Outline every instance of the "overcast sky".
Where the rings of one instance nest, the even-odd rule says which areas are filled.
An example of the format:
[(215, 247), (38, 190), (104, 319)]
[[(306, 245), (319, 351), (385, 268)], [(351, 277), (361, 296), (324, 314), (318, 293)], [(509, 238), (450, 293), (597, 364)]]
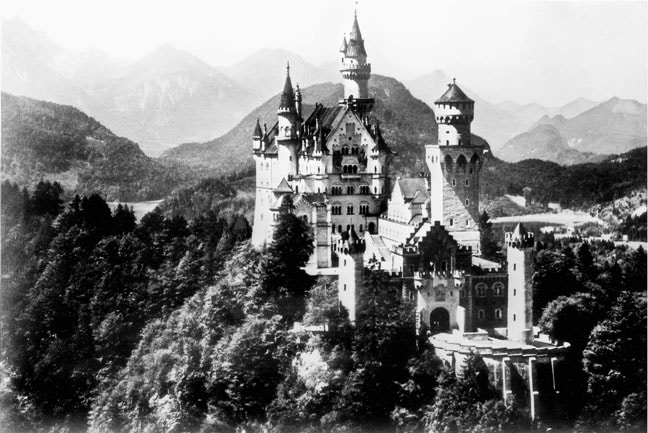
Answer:
[[(521, 103), (536, 102), (552, 106), (560, 105), (580, 96), (601, 100), (616, 96), (646, 101), (648, 74), (648, 10), (646, 1), (581, 1), (407, 0), (363, 0), (358, 3), (358, 16), (373, 72), (406, 80), (440, 69), (493, 103), (509, 100)], [(118, 0), (104, 1), (74, 0), (2, 0), (3, 19), (18, 17), (35, 29), (43, 32), (65, 47), (77, 50), (96, 48), (124, 58), (135, 59), (167, 41), (215, 66), (232, 64), (263, 48), (282, 48), (295, 52), (314, 64), (336, 62), (343, 34), (350, 31), (355, 4), (354, 0), (250, 0), (214, 1)]]

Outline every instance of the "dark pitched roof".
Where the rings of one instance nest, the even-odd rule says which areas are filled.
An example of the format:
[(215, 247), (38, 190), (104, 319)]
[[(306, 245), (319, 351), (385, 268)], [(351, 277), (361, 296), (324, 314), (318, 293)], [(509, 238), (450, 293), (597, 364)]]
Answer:
[(331, 107), (326, 107), (317, 103), (314, 109), (303, 124), (304, 137), (309, 138), (314, 145), (305, 150), (310, 153), (315, 151), (326, 153), (330, 150), (326, 148), (325, 143), (326, 139), (330, 133), (335, 119), (344, 107), (339, 106)]
[(425, 178), (418, 177), (416, 178), (398, 178), (396, 182), (400, 187), (403, 192), (404, 197), (406, 201), (410, 201), (416, 198), (416, 203), (423, 203), (429, 197), (427, 191), (427, 184)]
[(351, 31), (349, 35), (349, 41), (346, 48), (345, 55), (347, 57), (357, 58), (362, 56), (366, 58), (367, 54), (365, 50), (364, 43), (358, 24), (357, 15), (354, 15), (354, 20)]
[(282, 178), (282, 179), (279, 185), (275, 188), (274, 192), (275, 194), (282, 193), (291, 193), (294, 191), (293, 190), (287, 182), (285, 178)]
[(348, 45), (346, 39), (346, 37), (343, 37), (343, 41), (341, 45), (340, 51), (341, 53), (345, 53)]
[(453, 102), (475, 102), (465, 94), (453, 80), (453, 83), (448, 85), (449, 87), (446, 91), (440, 98), (435, 101), (435, 104)]
[(295, 97), (294, 92), (289, 73), (289, 65), (287, 68), (287, 73), (286, 78), (281, 96), (281, 99), (279, 108), (290, 108), (294, 109), (295, 105)]
[(257, 118), (256, 125), (253, 134), (253, 138), (258, 138), (258, 139), (262, 138), (263, 135), (261, 127), (259, 122), (259, 118)]
[(263, 153), (267, 155), (272, 154), (276, 154), (278, 151), (276, 144), (274, 143), (274, 139), (278, 132), (278, 122), (276, 122), (263, 139), (265, 141), (266, 145), (265, 151)]
[(302, 195), (301, 193), (301, 198), (307, 202), (312, 205), (319, 206), (324, 205), (326, 200), (326, 196), (324, 194), (318, 193), (303, 193)]

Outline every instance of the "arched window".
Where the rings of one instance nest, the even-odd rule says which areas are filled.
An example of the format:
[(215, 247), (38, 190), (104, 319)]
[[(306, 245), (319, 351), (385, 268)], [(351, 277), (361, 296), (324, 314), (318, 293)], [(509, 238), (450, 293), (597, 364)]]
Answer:
[(353, 205), (348, 205), (347, 208), (347, 215), (353, 215), (354, 213), (354, 209)]
[(457, 159), (456, 163), (457, 165), (457, 170), (460, 172), (465, 173), (466, 165), (467, 165), (467, 161), (464, 155), (462, 153)]
[(495, 312), (495, 318), (498, 319), (502, 319), (502, 310), (500, 309), (496, 309)]
[(450, 155), (446, 155), (444, 159), (445, 168), (447, 172), (450, 172), (452, 169), (453, 164), (453, 160), (451, 156)]
[(493, 284), (492, 289), (493, 287), (493, 292), (495, 296), (503, 296), (504, 290), (504, 284), (500, 282), (497, 282)]
[(377, 173), (377, 168), (378, 167), (374, 166), (374, 173)]
[(477, 297), (485, 297), (486, 295), (487, 285), (484, 283), (478, 283), (475, 287), (475, 292)]
[(354, 193), (354, 187), (352, 186), (347, 186), (347, 194), (349, 195), (353, 195)]
[(478, 319), (480, 320), (484, 320), (485, 318), (485, 311), (483, 310), (479, 310), (478, 313)]
[(353, 168), (353, 174), (356, 174), (358, 171), (358, 167), (354, 165)]

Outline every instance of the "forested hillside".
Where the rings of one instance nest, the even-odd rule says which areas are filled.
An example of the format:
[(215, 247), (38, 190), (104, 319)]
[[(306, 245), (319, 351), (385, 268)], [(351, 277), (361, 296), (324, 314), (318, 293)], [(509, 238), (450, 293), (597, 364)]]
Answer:
[(645, 189), (647, 181), (647, 150), (645, 146), (621, 155), (609, 156), (603, 162), (562, 166), (556, 163), (534, 159), (513, 163), (508, 163), (493, 157), (487, 159), (480, 178), (482, 199), (493, 199), (506, 194), (522, 195), (525, 187), (531, 188), (531, 198), (539, 203), (559, 202), (562, 206), (572, 208), (584, 208), (597, 204), (605, 203), (629, 194), (635, 190)]
[[(262, 254), (248, 246), (249, 226), (239, 224), (241, 217), (225, 220), (212, 211), (190, 220), (150, 212), (137, 225), (129, 208), (119, 207), (112, 214), (100, 196), (77, 197), (63, 210), (60, 185), (41, 182), (32, 195), (5, 181), (2, 186), (2, 367), (7, 379), (0, 385), (0, 422), (5, 430), (13, 432), (228, 432), (350, 432), (481, 431), (500, 432), (557, 429), (561, 431), (645, 431), (646, 366), (646, 256), (643, 250), (633, 251), (603, 243), (591, 246), (554, 243), (549, 236), (540, 240), (533, 279), (534, 321), (555, 339), (571, 342), (569, 384), (562, 394), (562, 410), (531, 424), (524, 403), (505, 406), (499, 391), (487, 381), (488, 371), (480, 356), (470, 355), (461, 376), (443, 364), (426, 343), (424, 326), (417, 335), (413, 304), (401, 296), (400, 282), (379, 271), (365, 272), (356, 325), (352, 327), (345, 310), (339, 308), (336, 284), (308, 276), (302, 269), (313, 249), (307, 224), (291, 212), (291, 200), (283, 201), (273, 243)], [(292, 326), (298, 322), (327, 331), (302, 332)]]
[(191, 172), (170, 164), (163, 164), (146, 156), (135, 143), (125, 138), (118, 137), (95, 120), (75, 108), (2, 93), (2, 179), (11, 180), (22, 186), (34, 187), (42, 178), (59, 182), (68, 193), (90, 194), (98, 192), (109, 201), (132, 201), (158, 199), (163, 197), (176, 187), (195, 178)]

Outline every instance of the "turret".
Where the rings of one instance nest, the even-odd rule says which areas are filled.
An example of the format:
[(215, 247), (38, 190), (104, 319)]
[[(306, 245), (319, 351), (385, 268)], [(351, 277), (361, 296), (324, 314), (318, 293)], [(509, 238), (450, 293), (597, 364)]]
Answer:
[(253, 140), (253, 151), (257, 151), (261, 150), (261, 143), (263, 136), (259, 120), (259, 118), (257, 118), (257, 119), (254, 131), (252, 136)]
[(518, 224), (513, 231), (505, 233), (505, 241), (507, 248), (507, 268), (509, 277), (508, 288), (507, 339), (530, 344), (533, 340), (533, 325), (532, 321), (533, 303), (533, 292), (531, 282), (531, 278), (533, 270), (534, 246), (534, 240), (533, 233), (528, 233), (522, 224)]
[(298, 100), (301, 107), (301, 95), (299, 94), (297, 99), (293, 89), (290, 74), (290, 67), (287, 63), (287, 73), (277, 113), (278, 117), (278, 130), (277, 139), (279, 158), (278, 162), (280, 173), (291, 181), (293, 176), (298, 175), (298, 162), (299, 134), (301, 126), (301, 120), (298, 110)]
[(459, 87), (453, 78), (453, 83), (448, 85), (448, 89), (440, 98), (435, 101), (436, 120), (438, 125), (438, 144), (449, 146), (469, 146), (471, 143), (471, 137), (470, 126), (474, 116), (474, 101), (467, 96)]
[(340, 101), (340, 104), (350, 106), (362, 115), (368, 113), (373, 106), (374, 100), (369, 96), (368, 83), (371, 72), (371, 66), (367, 61), (367, 55), (358, 22), (356, 13), (354, 19), (348, 42), (345, 36), (340, 51), (342, 54), (340, 71), (344, 81), (344, 99)]
[(478, 255), (480, 251), (479, 216), (479, 175), (482, 165), (483, 146), (472, 144), (470, 126), (474, 116), (474, 101), (467, 96), (453, 80), (444, 93), (435, 103), (436, 120), (438, 124), (438, 143), (426, 145), (426, 162), (430, 171), (430, 217), (432, 221), (439, 221), (450, 231), (460, 244), (472, 247), (474, 253)]

